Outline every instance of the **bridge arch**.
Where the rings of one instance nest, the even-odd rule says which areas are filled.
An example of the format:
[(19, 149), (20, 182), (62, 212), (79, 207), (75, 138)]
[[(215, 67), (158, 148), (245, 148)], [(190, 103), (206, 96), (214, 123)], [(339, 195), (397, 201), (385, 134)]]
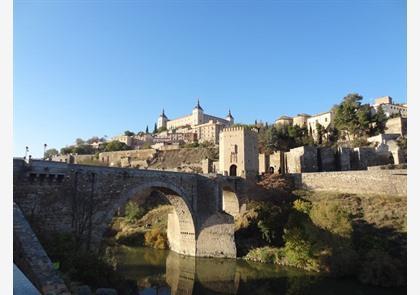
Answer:
[[(175, 214), (170, 214), (168, 217), (168, 239), (171, 250), (181, 254), (195, 256), (196, 254), (196, 227), (195, 220), (191, 206), (191, 197), (181, 188), (169, 182), (156, 181), (153, 181), (142, 184), (136, 185), (121, 194), (117, 201), (113, 205), (106, 217), (104, 224), (109, 225), (118, 209), (125, 205), (129, 200), (133, 199), (136, 195), (155, 190), (162, 192), (165, 197), (174, 208)], [(106, 228), (104, 228), (105, 233)]]

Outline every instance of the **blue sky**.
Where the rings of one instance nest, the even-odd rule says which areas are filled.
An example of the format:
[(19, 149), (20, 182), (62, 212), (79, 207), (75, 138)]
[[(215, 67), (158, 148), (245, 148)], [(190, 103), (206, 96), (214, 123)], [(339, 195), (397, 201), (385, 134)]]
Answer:
[(47, 1), (24, 1), (14, 0), (14, 156), (23, 156), (26, 144), (35, 157), (41, 157), (44, 143), (57, 149), (74, 142), (75, 138), (107, 135), (111, 137), (128, 129), (137, 132), (145, 129), (147, 124), (151, 130), (163, 106), (169, 119), (190, 113), (198, 96), (206, 113), (225, 117), (229, 108), (237, 122), (250, 123), (256, 119), (271, 122), (282, 114), (293, 115), (303, 112), (311, 114), (326, 111), (350, 92), (359, 92), (368, 103), (378, 96), (389, 95), (399, 102), (406, 102), (406, 2), (397, 0), (370, 0), (221, 1)]

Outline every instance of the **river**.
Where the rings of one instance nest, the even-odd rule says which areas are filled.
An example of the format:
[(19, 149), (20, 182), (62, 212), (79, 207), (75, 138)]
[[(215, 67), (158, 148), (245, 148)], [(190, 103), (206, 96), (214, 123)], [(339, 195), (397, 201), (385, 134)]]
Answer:
[(184, 294), (251, 294), (272, 295), (285, 294), (289, 295), (300, 294), (318, 294), (327, 295), (331, 294), (350, 295), (391, 295), (406, 294), (406, 288), (388, 289), (364, 285), (353, 279), (338, 279), (330, 278), (313, 273), (282, 267), (277, 265), (249, 262), (238, 259), (197, 258), (183, 256), (167, 250), (158, 250), (150, 248), (122, 246), (118, 248), (117, 255), (118, 262), (116, 270), (127, 279), (136, 281), (141, 294), (147, 295)]

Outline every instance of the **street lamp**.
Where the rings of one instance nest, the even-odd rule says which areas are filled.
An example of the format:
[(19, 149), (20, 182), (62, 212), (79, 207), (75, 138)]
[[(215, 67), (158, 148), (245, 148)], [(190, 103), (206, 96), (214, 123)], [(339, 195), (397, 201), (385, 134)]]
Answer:
[(28, 158), (27, 157), (27, 155), (29, 151), (29, 147), (27, 145), (25, 148), (25, 155), (24, 159)]
[(45, 142), (44, 147), (44, 161), (46, 158), (46, 151), (47, 145)]

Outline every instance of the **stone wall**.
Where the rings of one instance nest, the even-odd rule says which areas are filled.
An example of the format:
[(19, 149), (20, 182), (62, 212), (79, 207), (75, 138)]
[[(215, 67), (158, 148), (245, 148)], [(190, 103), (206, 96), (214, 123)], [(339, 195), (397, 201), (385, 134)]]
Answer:
[(60, 277), (58, 271), (54, 269), (53, 265), (24, 216), (18, 206), (14, 202), (13, 207), (13, 258), (14, 262), (36, 287), (42, 294), (70, 294), (66, 286)]
[(277, 151), (278, 152), (275, 152), (269, 156), (269, 165), (270, 169), (273, 168), (273, 172), (278, 173), (280, 172), (281, 168), (281, 162), (282, 158), (281, 156), (281, 152)]
[(388, 134), (393, 134), (406, 135), (407, 133), (407, 120), (406, 118), (396, 117), (397, 118), (392, 118), (387, 120), (386, 125), (385, 133)]
[(321, 171), (335, 171), (339, 169), (337, 169), (336, 158), (336, 153), (332, 148), (326, 147), (321, 147), (323, 148), (318, 148), (318, 170)]
[[(392, 154), (398, 152), (398, 147), (384, 150), (378, 148), (370, 147), (349, 148), (343, 147), (336, 148), (307, 146), (302, 146), (290, 150), (289, 152), (284, 153), (284, 157), (282, 157), (282, 152), (275, 152), (269, 156), (269, 167), (276, 173), (280, 172), (284, 167), (285, 173), (295, 173), (314, 172), (333, 171), (366, 170), (368, 166), (385, 165), (395, 163), (400, 163), (404, 161), (404, 156), (402, 153), (395, 155)], [(260, 155), (259, 160), (260, 167), (264, 167), (264, 157)], [(389, 148), (393, 142), (389, 142)]]
[(365, 170), (363, 171), (322, 172), (294, 174), (295, 184), (296, 188), (312, 190), (359, 194), (374, 194), (396, 196), (407, 196), (407, 170)]
[(385, 165), (391, 163), (391, 159), (392, 155), (388, 152), (384, 153), (378, 152), (372, 147), (359, 147), (353, 149), (351, 157), (351, 170), (366, 170), (368, 166)]
[(318, 171), (317, 155), (317, 151), (316, 147), (310, 146), (303, 146), (296, 148), (292, 149), (288, 152), (285, 153), (286, 163), (286, 171), (289, 173), (312, 172)]
[(111, 166), (117, 166), (122, 163), (121, 162), (121, 158), (131, 158), (131, 160), (141, 160), (146, 161), (154, 157), (156, 150), (152, 149), (143, 149), (139, 150), (131, 150), (123, 151), (107, 152), (103, 152), (99, 154), (99, 162), (106, 163)]
[(351, 152), (352, 152), (351, 148), (341, 147), (340, 146), (337, 150), (337, 161), (338, 165), (337, 170), (344, 171), (352, 170), (351, 169)]
[(262, 174), (268, 172), (269, 164), (269, 155), (268, 155), (264, 153), (260, 153), (258, 156), (259, 166), (259, 174)]

